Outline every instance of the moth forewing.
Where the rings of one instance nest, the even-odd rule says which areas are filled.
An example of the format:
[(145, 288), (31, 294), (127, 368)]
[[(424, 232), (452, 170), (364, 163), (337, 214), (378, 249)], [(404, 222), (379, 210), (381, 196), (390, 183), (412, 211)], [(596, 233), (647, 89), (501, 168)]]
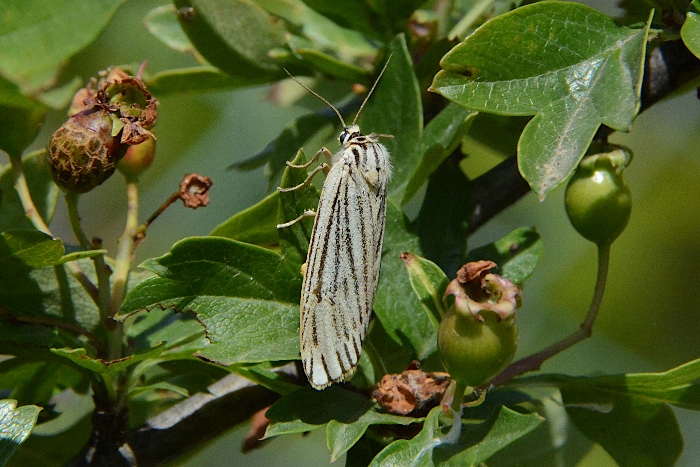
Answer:
[[(344, 126), (339, 138), (342, 148), (332, 158), (321, 193), (310, 241), (300, 303), (300, 344), (303, 367), (312, 387), (322, 389), (332, 383), (344, 380), (354, 372), (360, 357), (362, 344), (368, 327), (378, 282), (386, 212), (387, 185), (391, 175), (389, 152), (379, 143), (377, 134), (363, 135), (356, 124), (346, 125), (337, 109), (319, 95), (309, 90), (335, 110)], [(376, 81), (360, 109), (359, 115), (376, 85)]]

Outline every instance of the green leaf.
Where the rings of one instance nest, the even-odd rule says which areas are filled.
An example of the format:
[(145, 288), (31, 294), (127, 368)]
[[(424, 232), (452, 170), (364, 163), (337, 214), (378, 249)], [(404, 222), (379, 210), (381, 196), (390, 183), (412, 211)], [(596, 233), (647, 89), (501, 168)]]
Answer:
[(65, 249), (61, 240), (57, 239), (37, 230), (27, 229), (14, 229), (3, 232), (0, 236), (0, 267), (9, 268), (18, 260), (30, 267), (40, 267), (58, 264), (64, 253)]
[(405, 188), (424, 154), (418, 152), (423, 128), (423, 117), (420, 93), (410, 54), (407, 47), (404, 35), (400, 34), (390, 42), (387, 48), (387, 55), (392, 54), (391, 61), (361, 115), (359, 123), (364, 132), (395, 135), (393, 139), (382, 140), (392, 157), (393, 173), (388, 189), (390, 198), (398, 203), (403, 199)]
[(133, 388), (128, 391), (128, 395), (132, 398), (144, 393), (151, 391), (170, 391), (185, 397), (189, 397), (189, 393), (186, 389), (171, 383), (166, 382), (162, 381), (144, 386), (137, 386)]
[[(308, 217), (288, 226), (278, 230), (279, 241), (283, 257), (290, 263), (298, 267), (305, 262), (309, 246), (309, 241), (313, 227), (314, 219)], [(310, 210), (316, 211), (319, 201), (319, 191), (310, 184), (288, 192), (280, 192), (279, 201), (279, 207), (277, 219), (280, 224), (286, 223), (295, 220), (305, 212)], [(280, 188), (289, 188), (304, 183), (307, 177), (307, 169), (288, 167), (283, 175)], [(299, 151), (291, 163), (297, 165), (303, 165), (306, 161), (303, 150)]]
[(370, 77), (369, 73), (361, 67), (350, 64), (316, 49), (295, 46), (290, 42), (291, 51), (290, 58), (297, 60), (300, 58), (311, 66), (316, 71), (327, 74), (334, 77), (352, 82), (357, 82), (361, 83), (369, 81)]
[(138, 362), (158, 357), (164, 351), (164, 345), (162, 344), (142, 351), (136, 354), (127, 356), (114, 361), (105, 361), (101, 359), (90, 357), (84, 348), (53, 348), (49, 350), (54, 354), (65, 358), (77, 366), (99, 374), (107, 375), (105, 374), (113, 375)]
[(611, 375), (596, 377), (576, 377), (560, 375), (542, 375), (517, 379), (517, 384), (556, 386), (563, 390), (575, 391), (581, 393), (584, 389), (594, 403), (598, 393), (624, 397), (634, 397), (651, 404), (665, 403), (692, 410), (700, 411), (700, 359), (696, 359), (662, 373), (641, 373), (621, 375)]
[(269, 247), (278, 244), (278, 233), (276, 228), (279, 205), (280, 192), (274, 192), (256, 204), (236, 214), (215, 228), (209, 235), (224, 237), (242, 242), (260, 246)]
[[(369, 2), (361, 0), (347, 0), (343, 2), (330, 2), (326, 0), (304, 0), (304, 4), (325, 17), (344, 28), (353, 29), (368, 37), (379, 39), (383, 39), (388, 31), (381, 30), (383, 25), (375, 11), (372, 10)], [(393, 35), (389, 32), (389, 36)]]
[(501, 276), (516, 284), (523, 284), (534, 272), (543, 254), (544, 246), (539, 234), (534, 228), (518, 228), (499, 240), (470, 251), (468, 255), (468, 261), (491, 260), (499, 266)]
[(388, 200), (383, 253), (377, 294), (374, 305), (374, 310), (383, 327), (394, 342), (404, 347), (412, 353), (412, 358), (426, 359), (437, 350), (437, 336), (432, 319), (425, 311), (421, 302), (413, 292), (408, 273), (399, 256), (403, 252), (409, 251), (420, 256), (421, 250), (418, 239), (411, 231), (409, 221), (400, 209)]
[(336, 117), (333, 112), (332, 116), (313, 114), (303, 116), (291, 122), (282, 132), (273, 143), (271, 143), (261, 152), (244, 161), (230, 165), (229, 169), (244, 170), (250, 170), (267, 163), (266, 174), (268, 181), (268, 189), (272, 189), (286, 168), (287, 161), (291, 159), (292, 152), (305, 147), (311, 148), (315, 153), (318, 141), (328, 140), (335, 127)]
[(155, 37), (167, 46), (176, 51), (183, 53), (197, 54), (196, 50), (178, 22), (177, 10), (173, 4), (169, 4), (159, 6), (148, 12), (144, 18), (143, 23), (144, 27)]
[(402, 205), (406, 204), (428, 180), (430, 176), (444, 161), (450, 154), (469, 129), (474, 118), (478, 113), (455, 104), (451, 103), (429, 122), (423, 131), (421, 146), (422, 159), (406, 183)]
[(353, 423), (359, 420), (362, 415), (373, 406), (365, 396), (345, 390), (338, 386), (331, 386), (320, 392), (308, 386), (288, 394), (275, 403), (267, 410), (266, 415), (270, 422), (265, 434), (265, 438), (284, 434), (308, 432), (319, 428), (334, 420), (347, 424)]
[[(33, 268), (17, 262), (12, 268), (0, 268), (0, 302), (7, 311), (17, 316), (41, 317), (52, 320), (59, 320), (78, 325), (86, 330), (99, 335), (103, 334), (104, 330), (101, 325), (100, 313), (92, 298), (74, 276), (62, 265), (51, 266), (39, 268)], [(75, 262), (92, 282), (96, 283), (93, 263), (87, 259)]]
[(535, 429), (543, 420), (538, 414), (521, 414), (505, 407), (501, 407), (500, 412), (490, 419), (478, 424), (463, 424), (460, 439), (454, 444), (442, 444), (440, 439), (446, 430), (440, 428), (438, 418), (442, 411), (441, 407), (435, 407), (428, 415), (422, 431), (412, 439), (395, 441), (389, 445), (376, 456), (370, 466), (392, 465), (419, 466), (452, 465), (456, 466), (481, 464), (496, 452)]
[[(587, 6), (565, 2), (548, 2), (528, 5), (488, 21), (446, 55), (441, 62), (442, 69), (435, 78), (430, 89), (467, 108), (506, 115), (535, 115), (525, 129), (520, 139), (518, 151), (520, 171), (541, 199), (570, 174), (583, 156), (599, 125), (604, 124), (618, 130), (627, 131), (639, 108), (644, 55), (648, 28), (632, 29), (617, 25), (611, 18)], [(504, 61), (493, 57), (508, 57)]]
[[(58, 200), (59, 189), (51, 179), (46, 150), (41, 150), (27, 155), (22, 159), (24, 171), (32, 198), (39, 213), (46, 223), (50, 223)], [(0, 221), (0, 230), (6, 230), (14, 228), (35, 228), (27, 217), (18, 195), (15, 190), (13, 174), (10, 165), (0, 169)], [(5, 113), (0, 110), (0, 121)]]
[(349, 423), (336, 420), (331, 420), (328, 424), (326, 430), (326, 435), (327, 443), (331, 456), (331, 463), (344, 454), (360, 440), (370, 425), (401, 425), (405, 426), (414, 423), (418, 423), (424, 420), (420, 418), (404, 417), (378, 412), (373, 409), (368, 409), (365, 413), (360, 416), (356, 421)]
[(181, 26), (198, 51), (213, 65), (230, 74), (245, 79), (272, 81), (282, 77), (282, 70), (268, 55), (269, 50), (284, 45), (285, 26), (280, 20), (270, 15), (257, 4), (249, 0), (174, 0), (175, 6), (179, 9), (192, 7), (193, 15), (179, 17)]
[(425, 257), (436, 263), (444, 270), (448, 277), (454, 277), (458, 269), (464, 264), (467, 246), (467, 235), (471, 211), (471, 185), (463, 172), (457, 164), (447, 163), (441, 166), (429, 183), (423, 203), (416, 222), (416, 232), (419, 236), (421, 247)]
[(187, 92), (208, 92), (220, 90), (230, 90), (265, 84), (271, 81), (268, 75), (262, 74), (249, 76), (243, 75), (229, 75), (212, 66), (198, 66), (189, 68), (165, 70), (150, 76), (146, 81), (149, 91), (159, 97)]
[(319, 50), (332, 50), (342, 60), (347, 63), (360, 63), (365, 59), (373, 57), (376, 52), (376, 48), (370, 41), (357, 31), (340, 27), (335, 23), (324, 16), (319, 14), (310, 8), (302, 0), (257, 0), (258, 4), (277, 17), (283, 18), (301, 32), (304, 37), (311, 41), (315, 48)]
[(411, 285), (415, 293), (423, 305), (435, 328), (436, 333), (440, 322), (446, 311), (443, 299), (449, 280), (443, 271), (434, 263), (422, 257), (407, 252), (401, 255), (401, 258), (404, 262), (408, 271)]
[(686, 17), (686, 19), (680, 31), (681, 37), (686, 46), (696, 57), (700, 58), (700, 2), (697, 0), (693, 0), (690, 5)]
[(158, 307), (193, 312), (207, 330), (207, 336), (212, 345), (198, 352), (201, 358), (223, 364), (299, 359), (298, 335), (299, 321), (298, 303), (301, 286), (301, 274), (281, 256), (266, 249), (219, 237), (191, 237), (176, 243), (168, 254), (156, 259), (147, 260), (141, 266), (157, 275), (141, 282), (129, 292), (117, 316), (122, 319), (140, 310), (148, 310)]
[(283, 396), (297, 390), (300, 386), (289, 382), (287, 378), (280, 372), (273, 371), (272, 363), (267, 362), (253, 365), (236, 365), (230, 368), (230, 370), (246, 378)]
[(17, 408), (15, 400), (0, 400), (0, 466), (5, 465), (19, 445), (27, 438), (35, 425), (41, 408), (33, 405), (24, 406)]
[(194, 359), (194, 353), (210, 346), (210, 342), (206, 339), (204, 327), (197, 321), (196, 316), (189, 314), (176, 313), (171, 310), (152, 309), (149, 313), (136, 315), (126, 328), (126, 333), (135, 354), (164, 343), (164, 350), (158, 357), (159, 361), (189, 359)]
[(634, 467), (642, 465), (675, 465), (683, 449), (683, 439), (673, 410), (667, 404), (651, 403), (636, 397), (618, 396), (600, 392), (594, 395), (587, 391), (580, 393), (574, 389), (564, 389), (561, 394), (569, 416), (572, 422), (585, 436), (601, 445), (621, 467)]
[(28, 90), (42, 87), (53, 80), (66, 60), (95, 40), (107, 24), (117, 9), (126, 0), (59, 0), (48, 2), (41, 0), (3, 0), (3, 32), (0, 36), (0, 74), (6, 77)]
[[(43, 104), (22, 94), (16, 85), (2, 78), (2, 55), (0, 51), (0, 127), (2, 131), (0, 135), (0, 150), (4, 151), (11, 155), (19, 156), (35, 138), (41, 128), (47, 109)], [(0, 45), (2, 42), (2, 36), (0, 36)]]

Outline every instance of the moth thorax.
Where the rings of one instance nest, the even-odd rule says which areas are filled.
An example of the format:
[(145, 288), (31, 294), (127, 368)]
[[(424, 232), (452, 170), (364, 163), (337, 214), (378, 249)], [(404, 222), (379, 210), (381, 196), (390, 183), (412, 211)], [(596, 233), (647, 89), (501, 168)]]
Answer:
[(339, 136), (338, 141), (343, 145), (344, 145), (354, 138), (362, 135), (359, 126), (355, 125), (350, 125), (352, 126), (345, 127)]

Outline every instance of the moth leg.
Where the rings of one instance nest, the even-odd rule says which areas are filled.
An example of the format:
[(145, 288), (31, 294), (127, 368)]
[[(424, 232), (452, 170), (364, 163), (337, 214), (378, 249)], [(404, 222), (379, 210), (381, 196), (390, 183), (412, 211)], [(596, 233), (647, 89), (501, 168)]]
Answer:
[[(303, 182), (298, 185), (292, 187), (286, 188), (279, 187), (276, 189), (280, 192), (287, 192), (294, 191), (303, 187), (308, 186), (313, 178), (318, 172), (323, 170), (325, 175), (327, 175), (330, 169), (329, 165), (322, 163), (311, 172)], [(297, 166), (289, 166), (292, 167), (297, 167)], [(299, 168), (303, 166), (298, 166)]]
[(305, 218), (311, 217), (315, 217), (316, 216), (316, 212), (311, 210), (306, 210), (308, 211), (305, 211), (299, 216), (295, 219), (291, 221), (282, 224), (278, 224), (277, 223), (276, 228), (280, 229), (289, 227), (293, 225), (301, 220)]
[(322, 154), (326, 157), (330, 164), (332, 160), (333, 155), (327, 148), (323, 147), (306, 163), (298, 165), (293, 164), (289, 161), (286, 162), (286, 165), (291, 168), (295, 168), (302, 169), (307, 168), (318, 160), (321, 154)]

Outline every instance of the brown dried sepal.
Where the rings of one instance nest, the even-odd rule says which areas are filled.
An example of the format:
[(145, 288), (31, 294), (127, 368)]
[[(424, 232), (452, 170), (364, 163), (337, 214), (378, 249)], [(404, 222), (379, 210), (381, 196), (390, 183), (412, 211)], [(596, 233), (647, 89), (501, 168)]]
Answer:
[(430, 409), (438, 405), (451, 380), (447, 373), (427, 373), (417, 369), (409, 369), (400, 374), (385, 375), (377, 388), (373, 393), (373, 397), (388, 413), (405, 416), (405, 415), (422, 416), (428, 413)]
[(210, 178), (201, 176), (195, 173), (192, 173), (185, 176), (183, 180), (180, 184), (179, 196), (186, 207), (194, 209), (201, 207), (206, 207), (210, 202), (208, 191), (213, 184)]
[(266, 407), (255, 413), (251, 418), (251, 426), (245, 437), (241, 450), (242, 453), (246, 453), (258, 448), (264, 443), (263, 438), (270, 421), (264, 416), (269, 407)]

